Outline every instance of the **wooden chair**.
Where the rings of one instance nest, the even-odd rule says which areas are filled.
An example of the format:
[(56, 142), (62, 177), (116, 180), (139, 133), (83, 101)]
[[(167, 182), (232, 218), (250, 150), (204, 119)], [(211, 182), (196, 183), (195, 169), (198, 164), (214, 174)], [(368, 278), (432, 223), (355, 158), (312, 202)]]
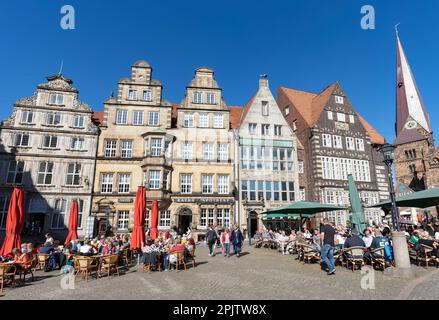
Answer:
[(347, 266), (352, 265), (352, 271), (354, 271), (355, 270), (355, 266), (360, 266), (360, 268), (365, 265), (364, 253), (368, 250), (364, 247), (350, 247), (352, 248), (345, 249), (345, 255)]
[(303, 257), (304, 257), (303, 253), (302, 244), (298, 241), (296, 241), (296, 248), (297, 258), (296, 258), (299, 262), (303, 261)]
[[(18, 270), (19, 279), (24, 285), (25, 281), (26, 275), (30, 274), (31, 275), (32, 283), (34, 280), (34, 273), (36, 270), (38, 266), (38, 262), (37, 257), (34, 256), (30, 261), (26, 263), (21, 265), (23, 267), (19, 269)], [(23, 276), (23, 280), (22, 278)]]
[(88, 281), (88, 276), (93, 273), (95, 274), (96, 278), (97, 279), (98, 279), (98, 275), (96, 265), (93, 265), (93, 259), (88, 257), (77, 257), (75, 261), (75, 264), (77, 264), (75, 268), (75, 279), (77, 275), (82, 275), (82, 277), (87, 283)]
[(49, 254), (37, 254), (38, 266), (38, 270), (40, 270), (45, 271), (47, 267), (50, 256)]
[(408, 248), (410, 260), (414, 261), (417, 265), (418, 263), (418, 252), (414, 244), (410, 242), (407, 243), (408, 247)]
[(320, 261), (320, 254), (315, 248), (311, 246), (306, 244), (302, 244), (301, 247), (302, 247), (303, 257), (303, 262), (306, 263), (316, 262)]
[(168, 263), (168, 271), (171, 271), (171, 265), (175, 265), (176, 266), (176, 270), (178, 271), (180, 266), (183, 265), (185, 270), (187, 270), (187, 268), (185, 260), (185, 251), (183, 250), (179, 251), (176, 251), (169, 255), (176, 255), (176, 258), (174, 262), (171, 262), (171, 260), (170, 256), (169, 256)]
[(195, 268), (196, 264), (195, 259), (196, 255), (195, 257), (195, 249), (193, 249), (189, 251), (188, 258), (188, 262), (192, 262), (193, 268)]
[(338, 264), (343, 267), (345, 264), (344, 254), (344, 250), (342, 249), (334, 249), (334, 264), (336, 265)]
[(161, 271), (161, 267), (160, 254), (158, 253), (156, 253), (156, 263), (155, 265), (151, 263), (147, 263), (142, 265), (142, 272), (146, 272), (144, 271), (147, 270), (149, 274), (153, 268), (157, 271)]
[(130, 253), (128, 248), (121, 250), (121, 258), (125, 267), (127, 267), (129, 266), (131, 261), (130, 257)]
[(4, 288), (5, 280), (11, 280), (11, 285), (13, 289), (15, 286), (15, 282), (16, 268), (17, 267), (12, 264), (0, 264), (0, 292), (4, 292)]
[(433, 261), (434, 262), (437, 264), (437, 260), (433, 253), (434, 249), (434, 248), (425, 245), (421, 245), (418, 251), (418, 255), (417, 262), (418, 266), (419, 266), (424, 263), (427, 268), (429, 264), (429, 263)]
[(384, 272), (387, 266), (387, 264), (385, 258), (385, 249), (383, 248), (378, 248), (376, 249), (371, 251), (371, 259), (372, 267), (374, 268), (378, 268), (378, 269), (383, 271)]
[(102, 260), (100, 270), (102, 275), (102, 273), (103, 273), (107, 275), (107, 279), (109, 279), (112, 274), (117, 273), (118, 276), (120, 276), (118, 264), (119, 255), (109, 255), (111, 256), (104, 257)]

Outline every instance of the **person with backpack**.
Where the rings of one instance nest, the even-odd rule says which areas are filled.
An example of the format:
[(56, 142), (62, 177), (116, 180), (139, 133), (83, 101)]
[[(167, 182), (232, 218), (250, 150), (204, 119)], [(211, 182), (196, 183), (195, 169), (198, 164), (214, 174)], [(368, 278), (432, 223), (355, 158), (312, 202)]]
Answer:
[(214, 255), (213, 251), (215, 244), (218, 239), (218, 236), (212, 225), (210, 225), (206, 235), (206, 238), (209, 249), (209, 257), (213, 257)]
[(234, 252), (238, 258), (240, 257), (241, 253), (242, 246), (244, 239), (244, 237), (241, 231), (237, 225), (235, 225), (234, 229), (232, 232), (230, 241), (233, 245), (234, 249)]

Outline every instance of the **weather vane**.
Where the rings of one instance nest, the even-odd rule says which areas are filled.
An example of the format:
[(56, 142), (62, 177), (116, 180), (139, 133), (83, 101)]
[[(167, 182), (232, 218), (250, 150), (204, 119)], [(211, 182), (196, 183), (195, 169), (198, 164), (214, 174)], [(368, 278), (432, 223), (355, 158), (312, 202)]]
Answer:
[(397, 23), (395, 26), (395, 30), (398, 35), (399, 31), (398, 28), (401, 23)]
[(62, 59), (61, 63), (60, 70), (58, 75), (62, 75), (63, 67), (64, 63)]

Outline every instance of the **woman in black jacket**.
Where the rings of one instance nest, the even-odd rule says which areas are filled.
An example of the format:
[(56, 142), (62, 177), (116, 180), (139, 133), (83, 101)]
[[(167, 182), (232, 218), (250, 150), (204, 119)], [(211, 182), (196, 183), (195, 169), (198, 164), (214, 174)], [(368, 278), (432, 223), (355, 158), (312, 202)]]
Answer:
[(233, 245), (235, 254), (236, 254), (238, 258), (240, 257), (242, 245), (244, 240), (244, 237), (241, 231), (237, 225), (235, 225), (234, 229), (232, 232), (231, 238), (230, 240)]

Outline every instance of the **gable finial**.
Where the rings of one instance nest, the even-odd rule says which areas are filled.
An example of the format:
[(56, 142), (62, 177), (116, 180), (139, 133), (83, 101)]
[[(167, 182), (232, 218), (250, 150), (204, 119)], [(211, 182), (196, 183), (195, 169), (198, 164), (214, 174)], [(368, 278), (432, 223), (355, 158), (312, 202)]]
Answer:
[(62, 59), (60, 69), (58, 75), (61, 76), (63, 71), (64, 62)]

